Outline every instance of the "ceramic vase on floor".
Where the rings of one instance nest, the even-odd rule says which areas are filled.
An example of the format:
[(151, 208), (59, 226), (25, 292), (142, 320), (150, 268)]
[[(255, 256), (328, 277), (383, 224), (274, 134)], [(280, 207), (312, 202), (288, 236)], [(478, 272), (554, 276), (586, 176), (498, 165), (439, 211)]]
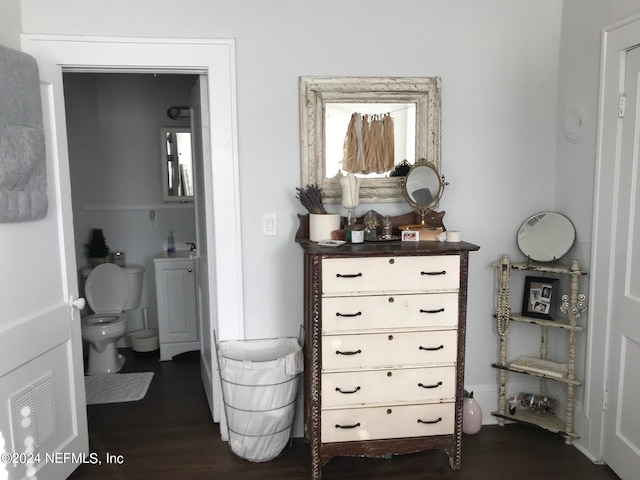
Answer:
[(471, 435), (479, 432), (482, 425), (482, 410), (480, 406), (473, 397), (473, 392), (467, 393), (465, 390), (465, 397), (463, 403), (463, 422), (462, 429), (463, 433)]

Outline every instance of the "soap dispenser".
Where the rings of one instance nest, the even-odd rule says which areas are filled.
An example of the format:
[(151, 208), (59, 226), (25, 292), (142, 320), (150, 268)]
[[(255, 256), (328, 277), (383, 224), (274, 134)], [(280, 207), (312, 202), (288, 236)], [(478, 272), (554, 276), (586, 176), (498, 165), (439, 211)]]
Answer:
[(174, 255), (176, 250), (175, 247), (175, 241), (173, 233), (173, 231), (171, 230), (168, 237), (167, 248), (167, 254), (170, 256)]

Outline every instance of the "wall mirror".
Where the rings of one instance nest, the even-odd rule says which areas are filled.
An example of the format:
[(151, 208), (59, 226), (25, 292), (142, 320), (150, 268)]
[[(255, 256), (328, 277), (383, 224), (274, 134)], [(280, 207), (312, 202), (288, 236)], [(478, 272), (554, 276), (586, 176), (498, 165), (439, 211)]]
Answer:
[(410, 169), (406, 176), (402, 178), (401, 186), (404, 197), (414, 211), (421, 215), (421, 225), (425, 224), (425, 215), (436, 207), (443, 193), (444, 188), (446, 184), (444, 177), (440, 175), (434, 165), (424, 159), (419, 159)]
[(519, 229), (517, 235), (517, 243), (519, 248), (528, 259), (540, 262), (550, 262), (557, 261), (569, 251), (575, 242), (576, 234), (574, 226), (566, 216), (553, 212), (540, 212), (526, 219)]
[(166, 201), (177, 201), (184, 202), (193, 201), (193, 175), (191, 133), (189, 127), (167, 127), (161, 129), (161, 138), (163, 193), (163, 199)]
[[(402, 201), (401, 177), (393, 176), (393, 167), (405, 160), (412, 165), (420, 158), (432, 164), (438, 175), (440, 171), (440, 144), (441, 114), (440, 95), (441, 81), (439, 77), (299, 77), (301, 130), (301, 185), (316, 184), (323, 188), (325, 203), (341, 203), (340, 176), (349, 171), (361, 177), (360, 198), (361, 203), (392, 202)], [(360, 143), (363, 132), (373, 131), (374, 122), (379, 122), (384, 140), (375, 145), (385, 152), (383, 161), (367, 159), (364, 174), (359, 167), (354, 171), (353, 164), (347, 164), (345, 159), (360, 155), (357, 161), (363, 161), (362, 153), (350, 155), (353, 137)], [(364, 120), (371, 130), (366, 130), (361, 126)], [(392, 134), (393, 142), (387, 141), (388, 134)], [(359, 126), (353, 131), (351, 126), (359, 122)]]

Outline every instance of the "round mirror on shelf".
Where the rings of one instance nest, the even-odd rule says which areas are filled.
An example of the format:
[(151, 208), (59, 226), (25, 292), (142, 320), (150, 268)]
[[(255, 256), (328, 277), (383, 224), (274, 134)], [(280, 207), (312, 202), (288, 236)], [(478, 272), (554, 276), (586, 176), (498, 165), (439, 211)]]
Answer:
[(519, 228), (517, 236), (517, 243), (520, 250), (531, 260), (541, 262), (550, 262), (557, 261), (569, 251), (575, 242), (576, 234), (574, 226), (566, 216), (553, 212), (542, 212), (529, 217)]
[(436, 207), (442, 195), (445, 184), (444, 177), (439, 175), (435, 166), (431, 163), (423, 159), (417, 162), (412, 166), (407, 174), (402, 180), (402, 190), (406, 200), (414, 211), (421, 215), (422, 219), (422, 224), (424, 225), (424, 215)]

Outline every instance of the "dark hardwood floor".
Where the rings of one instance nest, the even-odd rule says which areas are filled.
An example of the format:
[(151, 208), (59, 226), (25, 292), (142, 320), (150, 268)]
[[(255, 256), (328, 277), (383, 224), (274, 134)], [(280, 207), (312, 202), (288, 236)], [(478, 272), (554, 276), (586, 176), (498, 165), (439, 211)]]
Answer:
[[(102, 461), (101, 465), (82, 464), (69, 478), (73, 480), (98, 479), (134, 479), (303, 480), (310, 479), (310, 457), (308, 445), (301, 439), (294, 439), (290, 448), (277, 459), (262, 463), (251, 463), (234, 455), (228, 444), (220, 440), (219, 426), (212, 421), (201, 382), (198, 355), (184, 354), (169, 362), (158, 362), (157, 356), (135, 357), (130, 350), (124, 350), (127, 360), (123, 372), (154, 371), (155, 375), (145, 398), (137, 402), (88, 406), (90, 452), (95, 452)], [(601, 480), (618, 478), (607, 466), (595, 465), (574, 447), (565, 445), (561, 437), (536, 428), (515, 424), (502, 427), (485, 425), (477, 435), (463, 436), (462, 471), (454, 472), (449, 469), (447, 456), (438, 450), (383, 459), (334, 457), (323, 469), (323, 480), (384, 480), (449, 479), (539, 480), (560, 479)], [(123, 463), (106, 463), (107, 454), (121, 457)]]

